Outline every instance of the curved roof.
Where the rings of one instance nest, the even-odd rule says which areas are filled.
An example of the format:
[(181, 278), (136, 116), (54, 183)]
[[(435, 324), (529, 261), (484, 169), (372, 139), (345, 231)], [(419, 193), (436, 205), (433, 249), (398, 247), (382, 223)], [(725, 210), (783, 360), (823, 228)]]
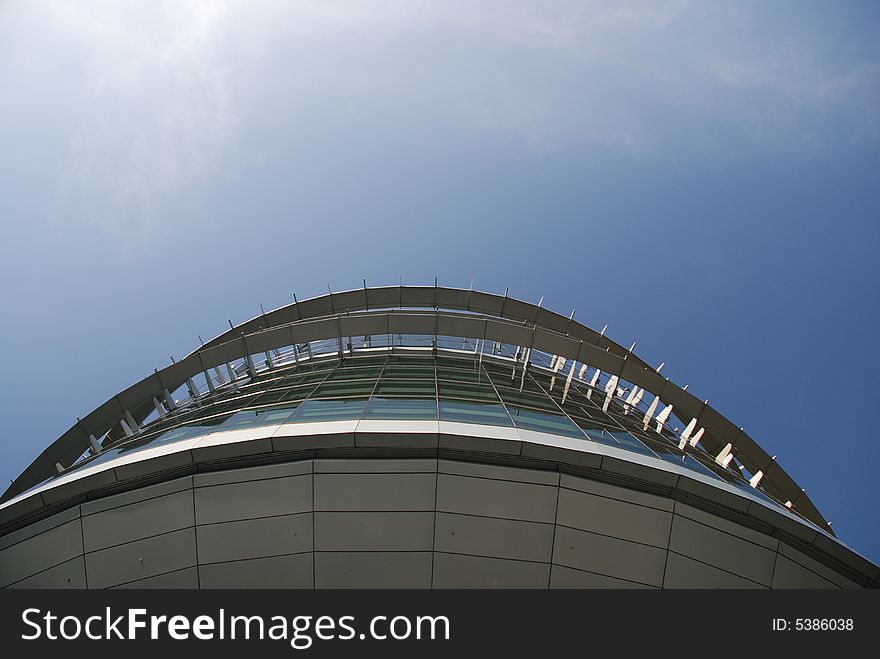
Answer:
[(664, 406), (671, 406), (678, 418), (704, 430), (699, 441), (711, 455), (733, 452), (737, 460), (752, 474), (762, 473), (761, 487), (777, 500), (790, 502), (792, 509), (830, 534), (832, 530), (801, 487), (748, 434), (703, 401), (673, 383), (625, 347), (571, 318), (511, 297), (470, 290), (442, 287), (393, 286), (350, 290), (298, 301), (254, 318), (223, 333), (180, 360), (120, 392), (83, 418), (43, 451), (3, 494), (2, 502), (56, 474), (56, 462), (64, 468), (74, 463), (90, 445), (90, 437), (101, 437), (106, 445), (124, 436), (123, 425), (127, 419), (140, 423), (154, 410), (154, 398), (169, 400), (170, 393), (185, 385), (191, 386), (191, 378), (234, 360), (245, 359), (251, 373), (255, 370), (250, 356), (293, 344), (338, 337), (341, 355), (344, 336), (391, 334), (418, 334), (466, 337), (507, 343), (541, 351), (587, 364), (656, 395)]

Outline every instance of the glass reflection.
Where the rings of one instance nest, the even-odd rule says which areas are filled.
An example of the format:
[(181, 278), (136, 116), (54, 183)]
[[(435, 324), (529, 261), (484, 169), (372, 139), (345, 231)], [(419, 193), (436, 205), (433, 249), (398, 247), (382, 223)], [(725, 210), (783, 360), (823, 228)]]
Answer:
[(242, 428), (247, 427), (256, 427), (284, 423), (290, 416), (297, 407), (297, 405), (288, 406), (253, 410), (243, 410), (233, 414), (220, 425), (220, 430), (225, 430)]
[[(693, 453), (678, 450), (677, 438), (642, 432), (640, 419), (597, 408), (601, 395), (585, 398), (586, 385), (571, 383), (564, 405), (561, 400), (566, 377), (529, 369), (524, 377), (521, 366), (484, 359), (462, 354), (460, 358), (448, 356), (384, 356), (352, 357), (345, 360), (330, 359), (274, 371), (236, 389), (221, 391), (203, 400), (201, 407), (186, 409), (150, 424), (136, 437), (121, 441), (96, 457), (84, 459), (73, 468), (104, 462), (120, 455), (188, 439), (212, 432), (277, 424), (363, 419), (406, 420), (439, 420), (519, 428), (575, 438), (582, 438), (669, 462), (711, 478), (720, 479), (779, 507), (776, 501), (735, 474), (715, 464), (712, 457), (695, 448)], [(381, 343), (381, 337), (370, 337), (371, 342)]]
[(359, 419), (367, 403), (365, 398), (363, 399), (308, 400), (302, 403), (290, 417), (287, 422), (313, 422)]
[(362, 419), (411, 420), (437, 420), (437, 405), (435, 400), (430, 399), (390, 398), (374, 397), (369, 400)]
[(456, 400), (447, 400), (439, 400), (440, 420), (512, 427), (512, 423), (504, 406), (497, 403), (481, 403)]
[(526, 429), (584, 439), (584, 433), (566, 416), (553, 414), (522, 408), (508, 406), (511, 417), (516, 427)]

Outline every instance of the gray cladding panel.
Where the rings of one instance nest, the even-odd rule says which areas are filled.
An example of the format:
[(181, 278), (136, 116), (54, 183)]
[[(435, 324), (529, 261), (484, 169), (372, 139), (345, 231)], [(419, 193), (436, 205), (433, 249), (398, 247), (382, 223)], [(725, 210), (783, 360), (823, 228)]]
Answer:
[(305, 589), (313, 587), (313, 555), (309, 553), (244, 560), (199, 566), (199, 580), (202, 588), (264, 588), (268, 589), (283, 588)]
[(778, 555), (774, 571), (772, 587), (781, 589), (794, 588), (838, 589), (838, 586), (808, 569), (784, 556)]
[(0, 586), (5, 586), (69, 560), (83, 553), (82, 544), (82, 532), (79, 517), (8, 547), (0, 551)]
[(772, 537), (723, 518), (680, 502), (675, 502), (675, 514), (682, 516), (736, 536), (775, 551), (779, 545), (779, 541)]
[(608, 498), (560, 488), (557, 520), (558, 524), (664, 548), (667, 546), (672, 518), (672, 513)]
[(174, 493), (191, 490), (193, 481), (192, 477), (187, 477), (142, 487), (129, 491), (104, 497), (83, 503), (81, 507), (83, 516), (89, 515), (125, 505), (132, 504)]
[(202, 564), (306, 552), (312, 551), (312, 513), (300, 513), (286, 516), (237, 521), (197, 526), (197, 535), (199, 562)]
[(565, 566), (654, 586), (660, 586), (662, 582), (666, 551), (658, 548), (563, 527), (557, 527), (554, 545), (553, 563)]
[(493, 557), (546, 562), (550, 562), (553, 540), (553, 525), (446, 513), (437, 513), (435, 547), (437, 551)]
[(314, 536), (315, 549), (319, 551), (430, 551), (432, 547), (434, 519), (434, 512), (315, 512)]
[(550, 589), (644, 589), (652, 587), (641, 584), (599, 574), (582, 571), (559, 565), (553, 565), (551, 570)]
[(553, 522), (556, 510), (557, 487), (445, 474), (440, 474), (438, 478), (437, 491), (437, 509), (448, 512), (479, 515), (528, 521)]
[[(434, 473), (437, 469), (437, 461), (433, 459), (338, 459), (326, 460), (322, 459), (314, 461), (314, 472), (319, 473), (414, 473)], [(393, 439), (399, 433), (394, 433)]]
[(517, 482), (557, 486), (559, 482), (559, 474), (551, 471), (547, 471), (491, 464), (454, 461), (440, 459), (438, 463), (438, 471), (445, 474), (476, 477)]
[(194, 522), (192, 491), (188, 489), (184, 491), (113, 508), (83, 517), (83, 534), (86, 552), (92, 551), (170, 531), (193, 526)]
[(466, 589), (483, 588), (547, 588), (549, 581), (550, 564), (475, 556), (442, 553), (438, 551), (435, 555), (433, 573), (433, 588), (462, 588)]
[(86, 560), (89, 588), (104, 588), (158, 575), (196, 565), (195, 531), (192, 527), (86, 554)]
[(430, 588), (431, 578), (432, 552), (315, 552), (315, 587), (320, 588)]
[(271, 516), (310, 511), (312, 507), (312, 475), (306, 475), (277, 478), (195, 488), (196, 520), (198, 524)]
[(396, 510), (429, 511), (434, 509), (435, 487), (435, 473), (350, 473), (342, 474), (316, 473), (315, 478), (315, 509), (321, 511), (392, 511)]
[(675, 514), (669, 546), (670, 550), (727, 571), (733, 572), (753, 581), (769, 586), (771, 582), (775, 552), (734, 535)]
[(61, 564), (43, 571), (10, 585), (10, 589), (81, 589), (86, 587), (84, 558), (79, 556)]
[(763, 588), (759, 584), (744, 578), (680, 555), (673, 552), (669, 552), (664, 583), (664, 588), (716, 589), (720, 588), (731, 589), (752, 589)]
[(824, 565), (807, 556), (795, 549), (783, 543), (780, 543), (779, 552), (779, 558), (786, 557), (815, 574), (843, 588), (858, 588), (858, 585)]
[(564, 488), (626, 502), (637, 504), (643, 506), (672, 512), (674, 503), (671, 499), (619, 486), (561, 473), (560, 480), (560, 485)]
[(306, 475), (312, 473), (312, 460), (300, 460), (294, 462), (247, 467), (221, 471), (196, 474), (193, 478), (196, 487), (278, 478), (287, 476)]
[(0, 538), (0, 558), (3, 550), (27, 539), (41, 534), (60, 526), (65, 523), (80, 518), (80, 507), (74, 507), (72, 508), (43, 519), (36, 521), (26, 526), (1, 537)]
[(85, 502), (0, 537), (0, 586), (20, 588), (75, 587), (187, 587), (431, 587), (447, 587), (605, 588), (614, 587), (763, 587), (857, 587), (834, 569), (777, 538), (672, 499), (555, 471), (442, 459), (341, 458), (297, 461), (203, 473)]
[(120, 589), (194, 589), (199, 587), (198, 571), (196, 567), (190, 567), (158, 575), (119, 585), (114, 587)]

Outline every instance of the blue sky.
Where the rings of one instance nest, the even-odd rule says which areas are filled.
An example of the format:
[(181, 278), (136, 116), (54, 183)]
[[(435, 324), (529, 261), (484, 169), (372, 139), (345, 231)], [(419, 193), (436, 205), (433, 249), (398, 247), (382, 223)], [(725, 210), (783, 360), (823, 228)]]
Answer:
[(5, 247), (0, 265), (4, 314), (0, 337), (6, 347), (1, 403), (4, 478), (12, 478), (70, 424), (116, 392), (234, 323), (299, 297), (369, 284), (439, 282), (503, 292), (569, 313), (626, 344), (638, 339), (638, 353), (748, 430), (808, 492), (843, 540), (875, 561), (880, 560), (877, 403), (880, 183), (880, 6), (873, 2), (603, 3), (549, 2), (83, 3), (0, 3), (0, 212)]

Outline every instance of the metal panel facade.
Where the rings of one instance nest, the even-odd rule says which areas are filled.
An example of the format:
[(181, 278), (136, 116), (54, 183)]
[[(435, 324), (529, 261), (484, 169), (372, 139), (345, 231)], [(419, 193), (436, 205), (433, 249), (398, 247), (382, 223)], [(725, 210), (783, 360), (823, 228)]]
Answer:
[(523, 587), (527, 588), (690, 587), (855, 587), (854, 583), (795, 548), (755, 530), (671, 499), (569, 474), (447, 459), (373, 459), (310, 460), (205, 473), (94, 500), (0, 538), (0, 575), (4, 587), (32, 588), (171, 587), (233, 588), (238, 587), (342, 588), (347, 587)]

